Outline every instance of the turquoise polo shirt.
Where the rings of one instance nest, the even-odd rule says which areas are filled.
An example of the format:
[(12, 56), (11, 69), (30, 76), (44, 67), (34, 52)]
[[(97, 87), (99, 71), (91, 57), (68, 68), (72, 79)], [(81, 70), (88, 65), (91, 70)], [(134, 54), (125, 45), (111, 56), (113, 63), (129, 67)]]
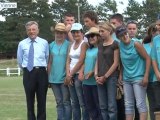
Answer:
[[(158, 66), (159, 71), (160, 69), (160, 35), (158, 35), (154, 37), (153, 40), (153, 46), (151, 52), (151, 59), (156, 61)], [(153, 80), (156, 81), (157, 81), (156, 75), (154, 73)]]
[(69, 41), (65, 40), (61, 45), (58, 45), (54, 40), (50, 45), (50, 54), (51, 54), (53, 58), (52, 59), (51, 70), (49, 76), (49, 82), (52, 83), (63, 83), (66, 76), (66, 66), (67, 54), (69, 45)]
[[(148, 55), (151, 57), (151, 47), (150, 43), (145, 44), (143, 45)], [(154, 82), (156, 80), (153, 80), (154, 72), (153, 67), (151, 66), (149, 74), (149, 82)]]
[[(98, 50), (98, 48), (91, 48), (93, 49), (88, 48), (86, 52), (86, 54), (84, 66), (84, 75), (85, 75), (90, 72), (93, 71), (94, 73), (94, 70), (96, 62)], [(88, 85), (96, 85), (96, 79), (95, 81), (94, 75), (88, 79), (84, 80), (83, 83), (83, 84)]]
[(137, 40), (131, 39), (130, 43), (128, 44), (127, 45), (122, 42), (120, 42), (120, 57), (122, 62), (123, 68), (123, 80), (126, 81), (135, 81), (142, 80), (144, 76), (145, 70), (144, 61), (143, 59), (139, 54), (134, 45), (135, 42), (140, 42)]

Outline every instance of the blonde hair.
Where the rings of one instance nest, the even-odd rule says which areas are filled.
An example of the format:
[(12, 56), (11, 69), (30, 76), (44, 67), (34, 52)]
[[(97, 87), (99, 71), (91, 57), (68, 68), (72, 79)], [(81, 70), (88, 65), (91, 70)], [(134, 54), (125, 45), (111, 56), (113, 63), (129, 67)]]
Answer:
[(101, 22), (99, 25), (99, 27), (103, 27), (102, 28), (107, 30), (110, 31), (110, 34), (114, 33), (115, 29), (114, 25), (110, 23), (107, 21), (105, 22)]

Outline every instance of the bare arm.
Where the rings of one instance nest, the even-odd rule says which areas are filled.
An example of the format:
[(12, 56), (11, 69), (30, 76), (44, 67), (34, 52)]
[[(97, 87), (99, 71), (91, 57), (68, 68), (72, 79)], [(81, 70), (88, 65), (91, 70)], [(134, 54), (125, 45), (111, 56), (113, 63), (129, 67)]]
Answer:
[(95, 66), (94, 75), (96, 78), (98, 74), (98, 58), (97, 58)]
[(70, 31), (71, 29), (71, 25), (69, 23), (67, 26), (66, 24), (66, 29), (69, 41), (72, 42), (74, 41), (72, 34)]
[(149, 73), (150, 69), (151, 62), (150, 58), (147, 53), (145, 49), (144, 48), (141, 43), (137, 42), (133, 43), (135, 44), (136, 49), (141, 56), (143, 57), (146, 62), (146, 66), (145, 70), (144, 79), (142, 82), (144, 82), (142, 84), (143, 86), (147, 86)]
[(84, 64), (83, 64), (80, 69), (79, 72), (78, 79), (82, 81), (83, 79), (84, 81)]
[(70, 58), (69, 54), (71, 46), (70, 44), (67, 55), (66, 68), (66, 78), (64, 82), (65, 85), (72, 85), (72, 76), (70, 74)]
[(119, 64), (119, 49), (115, 49), (117, 50), (114, 50), (114, 61), (112, 65), (109, 70), (108, 70), (104, 76), (106, 78), (108, 78), (117, 68)]
[(48, 76), (50, 74), (51, 68), (53, 57), (54, 56), (50, 54), (49, 56), (48, 67), (47, 65)]
[(68, 34), (68, 38), (70, 42), (73, 42), (74, 40), (71, 32), (69, 30)]
[(154, 71), (156, 75), (158, 81), (159, 80), (160, 82), (160, 72), (158, 68), (157, 62), (154, 60), (152, 60), (152, 63)]
[(70, 76), (70, 58), (69, 54), (71, 46), (71, 44), (68, 49), (67, 57), (66, 66), (66, 75), (69, 76)]

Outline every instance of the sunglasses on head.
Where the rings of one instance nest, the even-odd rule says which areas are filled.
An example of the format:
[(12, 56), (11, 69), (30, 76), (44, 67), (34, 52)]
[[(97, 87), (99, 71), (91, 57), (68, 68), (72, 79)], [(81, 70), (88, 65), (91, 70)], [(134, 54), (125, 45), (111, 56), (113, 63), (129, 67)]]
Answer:
[(94, 34), (90, 34), (86, 36), (88, 37), (86, 38), (92, 38), (98, 35)]
[(133, 20), (131, 20), (127, 22), (127, 26), (128, 24), (132, 24), (132, 23), (137, 25), (138, 24), (137, 21)]
[(116, 30), (118, 31), (115, 31), (119, 34), (124, 33), (122, 32), (126, 31), (126, 28), (124, 27), (122, 27)]

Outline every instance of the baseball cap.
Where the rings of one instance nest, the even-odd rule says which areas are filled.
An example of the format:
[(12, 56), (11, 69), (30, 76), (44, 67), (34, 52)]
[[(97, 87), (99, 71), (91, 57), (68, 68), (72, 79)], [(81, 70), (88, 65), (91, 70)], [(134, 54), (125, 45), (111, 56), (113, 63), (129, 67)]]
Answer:
[(83, 28), (81, 24), (79, 23), (73, 23), (71, 29), (71, 31), (76, 30), (82, 30)]
[(126, 34), (127, 30), (125, 26), (119, 26), (121, 27), (117, 27), (115, 31), (117, 37), (122, 36), (125, 32)]

